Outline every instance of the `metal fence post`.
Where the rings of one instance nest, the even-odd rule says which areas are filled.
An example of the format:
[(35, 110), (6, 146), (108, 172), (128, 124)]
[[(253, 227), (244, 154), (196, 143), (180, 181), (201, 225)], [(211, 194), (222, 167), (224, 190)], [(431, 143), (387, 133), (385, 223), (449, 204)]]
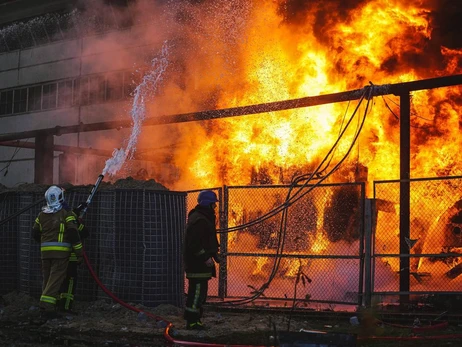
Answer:
[[(221, 257), (219, 267), (219, 275), (218, 292), (218, 296), (222, 299), (227, 298), (227, 256), (228, 236), (227, 232), (220, 233), (220, 251)], [(228, 204), (229, 194), (228, 187), (225, 185), (222, 190), (219, 191), (220, 209), (220, 222), (219, 220), (221, 230), (228, 230)]]
[(365, 199), (364, 229), (365, 248), (364, 251), (364, 271), (365, 275), (364, 280), (365, 284), (364, 291), (364, 300), (363, 304), (367, 307), (371, 307), (372, 285), (372, 239), (373, 219), (375, 207), (375, 199)]
[(410, 249), (406, 241), (410, 236), (410, 148), (410, 96), (409, 91), (400, 94), (400, 235), (400, 248), (399, 289), (402, 294), (400, 296), (400, 304), (405, 305), (409, 303), (410, 279)]

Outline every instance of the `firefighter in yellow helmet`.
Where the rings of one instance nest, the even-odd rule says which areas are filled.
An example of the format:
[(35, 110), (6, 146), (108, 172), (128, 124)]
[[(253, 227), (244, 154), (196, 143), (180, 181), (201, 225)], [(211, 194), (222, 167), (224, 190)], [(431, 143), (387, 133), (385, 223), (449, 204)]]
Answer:
[(64, 198), (64, 191), (59, 187), (53, 185), (45, 192), (46, 206), (44, 206), (35, 221), (33, 228), (33, 238), (40, 243), (41, 251), (41, 260), (43, 281), (42, 284), (42, 294), (40, 298), (40, 306), (43, 318), (53, 318), (57, 316), (56, 305), (59, 298), (61, 285), (66, 276), (69, 260), (72, 251), (75, 252), (78, 262), (82, 263), (83, 257), (83, 253), (82, 244), (79, 237), (77, 219), (73, 213), (63, 208)]

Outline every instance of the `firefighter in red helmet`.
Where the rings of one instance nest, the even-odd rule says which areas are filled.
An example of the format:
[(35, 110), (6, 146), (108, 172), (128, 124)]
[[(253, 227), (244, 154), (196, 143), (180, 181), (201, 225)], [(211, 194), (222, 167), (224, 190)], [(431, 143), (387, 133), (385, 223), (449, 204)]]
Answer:
[(188, 289), (184, 317), (186, 321), (186, 329), (201, 330), (204, 326), (201, 321), (203, 305), (206, 301), (208, 289), (208, 282), (211, 278), (216, 276), (215, 262), (219, 262), (218, 254), (219, 246), (216, 229), (216, 210), (218, 199), (215, 193), (210, 190), (204, 190), (199, 193), (197, 206), (189, 212), (185, 235), (184, 250), (183, 254), (186, 277), (188, 281)]

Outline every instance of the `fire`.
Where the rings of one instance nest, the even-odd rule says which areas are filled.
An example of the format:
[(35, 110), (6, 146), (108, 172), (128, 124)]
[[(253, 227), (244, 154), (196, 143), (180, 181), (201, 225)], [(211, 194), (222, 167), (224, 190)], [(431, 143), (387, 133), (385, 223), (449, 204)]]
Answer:
[(313, 238), (312, 243), (311, 249), (312, 253), (318, 254), (321, 253), (326, 250), (329, 244), (329, 242), (325, 235), (325, 234), (322, 230), (318, 230)]
[(253, 276), (266, 276), (266, 272), (263, 270), (263, 266), (267, 264), (269, 260), (268, 257), (256, 257), (254, 261), (255, 262), (255, 266), (254, 269), (251, 274)]
[[(187, 38), (199, 49), (183, 59), (190, 67), (184, 90), (190, 109), (178, 108), (177, 113), (204, 108), (193, 104), (194, 98), (203, 103), (208, 97), (208, 108), (223, 108), (290, 99), (361, 88), (369, 83), (382, 84), (402, 82), (456, 73), (460, 73), (461, 50), (441, 46), (436, 51), (432, 37), (432, 9), (421, 2), (369, 1), (341, 10), (342, 2), (313, 2), (301, 4), (273, 1), (255, 3), (241, 2), (234, 8), (204, 4), (201, 10), (189, 9), (193, 17), (200, 15), (201, 31), (191, 29)], [(357, 103), (351, 102), (210, 121), (205, 124), (184, 124), (177, 127), (180, 138), (173, 154), (173, 164), (181, 173), (170, 188), (180, 190), (206, 186), (243, 185), (254, 183), (288, 183), (292, 172), (312, 169), (330, 149)], [(412, 176), (418, 177), (460, 173), (462, 168), (454, 156), (461, 144), (458, 128), (461, 105), (456, 102), (462, 93), (458, 87), (412, 93)], [(399, 98), (390, 95), (375, 99), (355, 149), (348, 159), (350, 163), (360, 163), (368, 168), (368, 181), (399, 178)], [(352, 129), (336, 151), (334, 161), (338, 161), (345, 153), (354, 133)], [(266, 176), (261, 182), (252, 182), (252, 172)], [(347, 177), (335, 177), (341, 181), (349, 181)], [(179, 93), (170, 84), (167, 89)], [(434, 150), (444, 146), (443, 152)], [(363, 106), (358, 113), (365, 112)]]
[[(207, 2), (185, 9), (195, 25), (180, 27), (192, 48), (182, 59), (186, 67), (182, 70), (181, 87), (177, 86), (173, 78), (166, 88), (173, 95), (160, 100), (157, 108), (177, 113), (242, 106), (356, 89), (372, 84), (380, 85), (462, 73), (462, 49), (443, 46), (437, 32), (434, 2), (426, 1), (297, 1), (236, 1), (231, 8), (228, 1)], [(358, 102), (344, 102), (321, 106), (177, 125), (174, 130), (178, 137), (170, 162), (180, 174), (168, 188), (180, 190), (227, 185), (288, 184), (294, 174), (312, 172), (335, 143)], [(462, 90), (460, 86), (413, 92), (411, 100), (411, 178), (462, 175), (462, 165), (457, 156), (462, 145), (460, 130), (462, 107)], [(400, 121), (399, 96), (388, 95), (374, 98), (358, 140), (343, 165), (327, 182), (367, 181), (367, 196), (371, 197), (373, 181), (399, 179), (399, 127)], [(414, 222), (410, 236), (423, 242), (424, 232), (434, 223), (433, 216), (442, 214), (455, 201), (441, 201), (436, 197), (450, 194), (452, 188), (442, 185), (433, 190), (425, 189), (412, 192), (412, 203), (422, 207), (422, 219)], [(321, 223), (324, 217), (324, 209), (332, 194), (317, 205), (317, 229), (300, 231), (310, 239), (310, 253), (323, 253), (331, 243)], [(334, 152), (331, 165), (335, 164), (345, 156), (365, 112), (363, 103), (350, 127)], [(377, 245), (392, 253), (399, 253), (399, 249), (390, 249), (389, 235), (393, 233), (394, 245), (398, 231), (399, 205), (386, 215), (392, 221), (388, 236), (377, 235)], [(255, 259), (254, 275), (260, 275), (271, 260), (265, 257)], [(246, 209), (232, 204), (236, 218), (230, 221), (230, 226), (240, 224)], [(242, 236), (230, 233), (231, 251), (238, 251)], [(352, 168), (364, 167), (367, 174), (358, 179)], [(399, 262), (388, 258), (387, 263), (395, 273), (399, 268)], [(288, 275), (297, 270), (291, 267)]]

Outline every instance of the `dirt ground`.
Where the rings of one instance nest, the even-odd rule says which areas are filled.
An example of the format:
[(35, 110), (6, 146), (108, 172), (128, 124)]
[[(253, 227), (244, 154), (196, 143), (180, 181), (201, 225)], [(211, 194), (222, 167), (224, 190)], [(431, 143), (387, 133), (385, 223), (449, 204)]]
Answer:
[[(78, 302), (78, 315), (65, 315), (56, 319), (46, 320), (40, 318), (37, 300), (25, 294), (13, 292), (3, 296), (0, 306), (0, 346), (43, 346), (69, 345), (76, 346), (164, 346), (167, 341), (163, 336), (167, 322), (173, 323), (173, 327), (170, 332), (174, 339), (232, 344), (244, 337), (253, 343), (266, 345), (266, 332), (270, 331), (273, 323), (277, 325), (287, 325), (287, 318), (275, 315), (257, 315), (253, 313), (234, 313), (227, 311), (220, 312), (209, 306), (205, 311), (203, 321), (207, 328), (203, 331), (189, 331), (184, 329), (185, 324), (182, 317), (183, 309), (170, 305), (160, 305), (154, 308), (147, 308), (140, 305), (130, 304), (137, 308), (157, 316), (156, 320), (138, 312), (133, 311), (109, 300), (101, 300), (94, 302)], [(307, 322), (294, 320), (291, 324), (294, 329), (309, 328)]]
[[(154, 308), (147, 308), (140, 305), (131, 305), (158, 317), (155, 319), (128, 309), (108, 299), (94, 302), (78, 302), (78, 315), (65, 315), (56, 319), (46, 320), (40, 318), (37, 299), (21, 293), (12, 292), (0, 298), (0, 346), (17, 347), (36, 347), (69, 346), (79, 347), (94, 346), (129, 347), (168, 346), (167, 340), (163, 335), (168, 321), (173, 324), (170, 334), (174, 340), (195, 341), (205, 345), (209, 343), (228, 345), (254, 345), (261, 346), (280, 345), (277, 341), (278, 333), (288, 331), (299, 333), (304, 330), (317, 331), (333, 334), (354, 335), (358, 338), (355, 346), (458, 346), (459, 339), (445, 339), (436, 341), (404, 341), (403, 337), (409, 338), (416, 335), (409, 329), (390, 327), (379, 324), (365, 314), (329, 312), (325, 315), (314, 312), (303, 314), (290, 314), (286, 312), (272, 312), (252, 309), (240, 310), (219, 309), (214, 306), (206, 306), (203, 321), (208, 328), (203, 331), (189, 331), (184, 329), (184, 322), (182, 318), (182, 309), (171, 305), (160, 305)], [(432, 335), (439, 334), (449, 335), (461, 332), (461, 324), (451, 324), (442, 331), (431, 331)], [(365, 337), (386, 335), (398, 337), (397, 341), (378, 341), (364, 340)], [(360, 324), (352, 325), (349, 318), (358, 316)], [(412, 321), (415, 317), (409, 314), (408, 321)]]

